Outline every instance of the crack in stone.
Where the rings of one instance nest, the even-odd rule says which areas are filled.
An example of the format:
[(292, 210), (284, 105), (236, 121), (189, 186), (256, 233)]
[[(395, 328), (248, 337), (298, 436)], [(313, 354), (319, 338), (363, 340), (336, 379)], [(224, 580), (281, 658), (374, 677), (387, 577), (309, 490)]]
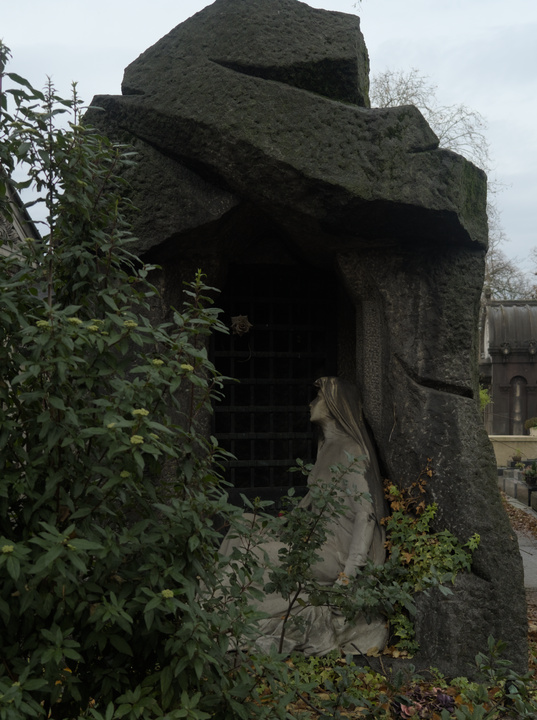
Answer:
[(474, 393), (471, 389), (450, 383), (428, 378), (422, 377), (411, 368), (408, 365), (399, 355), (395, 354), (393, 356), (398, 362), (405, 373), (413, 382), (423, 387), (446, 393), (474, 399)]

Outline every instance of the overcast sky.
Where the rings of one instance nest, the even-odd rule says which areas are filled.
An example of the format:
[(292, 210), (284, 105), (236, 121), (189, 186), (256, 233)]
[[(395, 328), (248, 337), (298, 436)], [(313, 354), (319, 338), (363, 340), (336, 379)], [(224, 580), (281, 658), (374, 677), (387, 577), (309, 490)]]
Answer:
[[(370, 57), (372, 75), (386, 69), (405, 70), (416, 68), (438, 86), (438, 98), (442, 104), (464, 103), (481, 113), (488, 122), (488, 135), (497, 178), (506, 186), (497, 199), (503, 226), (510, 240), (504, 248), (509, 256), (519, 258), (523, 266), (532, 247), (537, 243), (537, 0), (394, 0), (365, 0), (357, 6), (353, 0), (310, 0), (308, 4), (314, 7), (359, 14)], [(90, 3), (79, 0), (0, 0), (0, 37), (13, 53), (10, 69), (26, 77), (37, 87), (42, 87), (49, 74), (60, 93), (68, 95), (71, 81), (76, 80), (83, 99), (89, 103), (95, 94), (119, 94), (123, 69), (142, 52), (179, 23), (211, 3), (206, 0), (95, 0)]]

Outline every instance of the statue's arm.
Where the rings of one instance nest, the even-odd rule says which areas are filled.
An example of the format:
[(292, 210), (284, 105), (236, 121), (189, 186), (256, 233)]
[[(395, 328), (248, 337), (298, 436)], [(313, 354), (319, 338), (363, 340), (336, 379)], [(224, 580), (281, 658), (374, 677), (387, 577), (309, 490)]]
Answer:
[(375, 526), (375, 517), (370, 504), (364, 500), (354, 518), (352, 537), (346, 562), (344, 568), (344, 573), (347, 577), (351, 577), (357, 574), (358, 570), (366, 564), (367, 559), (373, 538)]

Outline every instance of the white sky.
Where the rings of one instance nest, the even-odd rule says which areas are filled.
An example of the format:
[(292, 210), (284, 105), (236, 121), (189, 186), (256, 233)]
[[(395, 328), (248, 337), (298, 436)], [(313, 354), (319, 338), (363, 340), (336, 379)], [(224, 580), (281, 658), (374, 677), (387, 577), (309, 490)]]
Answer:
[[(480, 112), (488, 121), (488, 136), (498, 180), (507, 186), (497, 198), (503, 226), (510, 241), (504, 248), (509, 256), (519, 258), (522, 267), (531, 249), (537, 243), (537, 0), (419, 0), (365, 0), (356, 7), (354, 0), (308, 0), (312, 7), (360, 14), (373, 74), (387, 69), (408, 70), (415, 67), (438, 86), (438, 99), (443, 104), (463, 103)], [(12, 49), (13, 59), (8, 69), (23, 75), (40, 88), (49, 74), (61, 94), (68, 95), (71, 81), (77, 80), (80, 96), (89, 103), (95, 94), (119, 94), (123, 69), (141, 53), (179, 23), (211, 3), (206, 0), (95, 0), (89, 3), (81, 0), (0, 0), (0, 38)]]

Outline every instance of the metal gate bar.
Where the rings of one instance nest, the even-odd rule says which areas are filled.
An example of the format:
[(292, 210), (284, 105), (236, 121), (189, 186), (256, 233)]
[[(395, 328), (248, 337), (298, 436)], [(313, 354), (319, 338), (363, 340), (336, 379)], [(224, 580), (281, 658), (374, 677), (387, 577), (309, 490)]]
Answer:
[(306, 482), (299, 473), (291, 474), (285, 471), (296, 464), (296, 458), (312, 461), (315, 455), (315, 432), (309, 421), (308, 404), (316, 393), (312, 382), (319, 376), (336, 373), (336, 366), (335, 287), (327, 281), (326, 274), (308, 267), (267, 265), (237, 266), (230, 268), (227, 288), (221, 297), (225, 312), (224, 321), (230, 323), (230, 317), (245, 315), (253, 326), (245, 335), (219, 335), (215, 338), (213, 354), (215, 364), (221, 373), (240, 381), (226, 383), (224, 400), (215, 407), (215, 434), (222, 446), (237, 457), (227, 464), (228, 478), (235, 487), (257, 490), (260, 497), (271, 488), (271, 497), (275, 490)]

